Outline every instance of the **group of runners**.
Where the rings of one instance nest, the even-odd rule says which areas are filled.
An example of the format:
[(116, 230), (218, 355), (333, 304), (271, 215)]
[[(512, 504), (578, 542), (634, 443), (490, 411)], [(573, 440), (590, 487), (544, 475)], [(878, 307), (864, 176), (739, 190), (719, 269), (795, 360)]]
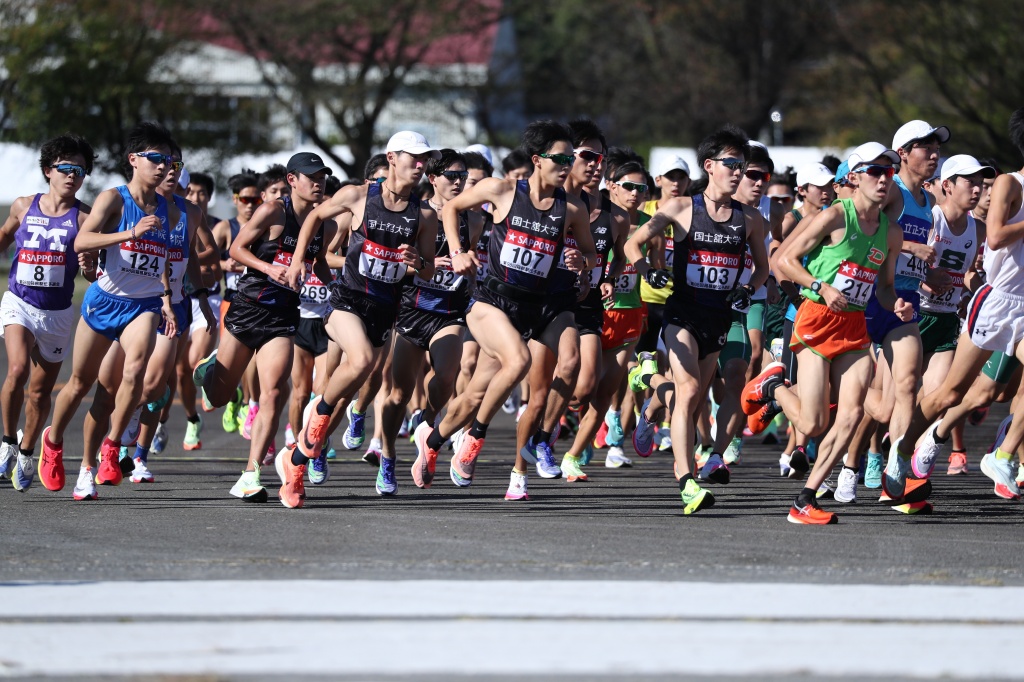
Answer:
[[(789, 432), (779, 472), (804, 483), (786, 517), (796, 524), (830, 524), (839, 519), (819, 501), (855, 502), (859, 485), (880, 490), (880, 500), (905, 514), (930, 511), (931, 475), (951, 438), (948, 474), (968, 473), (963, 422), (979, 423), (992, 402), (1013, 400), (1020, 388), (1024, 311), (1024, 178), (967, 155), (941, 156), (951, 131), (916, 119), (897, 129), (891, 146), (867, 141), (847, 156), (797, 168), (795, 183), (781, 182), (767, 148), (730, 125), (700, 141), (696, 178), (683, 158), (671, 157), (652, 169), (629, 147), (611, 147), (593, 120), (533, 122), (496, 174), (488, 150), (435, 149), (416, 131), (397, 132), (367, 167), (364, 178), (339, 182), (318, 154), (301, 153), (261, 174), (246, 170), (227, 180), (237, 217), (222, 221), (208, 214), (213, 179), (187, 170), (172, 134), (156, 123), (140, 123), (127, 136), (126, 185), (103, 191), (91, 207), (75, 198), (96, 157), (88, 141), (69, 133), (48, 141), (39, 154), (47, 192), (17, 199), (0, 231), (0, 248), (14, 247), (8, 288), (0, 306), (9, 370), (3, 386), (0, 472), (22, 491), (37, 481), (50, 492), (65, 488), (68, 425), (92, 389), (73, 498), (96, 500), (99, 486), (154, 481), (148, 457), (168, 447), (170, 404), (178, 393), (186, 411), (182, 448), (202, 449), (203, 414), (222, 408), (221, 427), (249, 439), (247, 465), (229, 494), (249, 502), (267, 501), (264, 467), (275, 466), (280, 503), (292, 509), (305, 505), (307, 487), (325, 484), (336, 448), (362, 449), (371, 409), (373, 429), (363, 459), (377, 466), (376, 492), (391, 496), (398, 488), (396, 441), (410, 436), (416, 453), (409, 475), (415, 487), (431, 487), (441, 457), (455, 486), (470, 487), (489, 426), (503, 408), (519, 419), (506, 500), (528, 500), (528, 472), (574, 484), (586, 481), (595, 448), (606, 448), (606, 467), (630, 466), (626, 439), (640, 458), (669, 449), (685, 515), (709, 508), (741, 460), (744, 439)], [(1024, 439), (1024, 419), (1010, 416), (978, 464), (1000, 497), (1018, 500), (1024, 475), (1012, 462)], [(1024, 157), (1024, 108), (1010, 119), (1010, 139)], [(79, 274), (89, 280), (76, 329), (72, 299)], [(51, 400), (63, 358), (74, 347), (70, 379)]]

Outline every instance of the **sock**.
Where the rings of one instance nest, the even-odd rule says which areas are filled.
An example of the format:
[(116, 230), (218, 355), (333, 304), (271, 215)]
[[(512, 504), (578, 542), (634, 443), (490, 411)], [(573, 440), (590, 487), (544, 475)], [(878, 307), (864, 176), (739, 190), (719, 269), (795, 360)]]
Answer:
[(621, 412), (622, 411), (618, 410), (608, 409), (607, 414), (615, 416), (621, 416)]
[(665, 429), (670, 429), (670, 424), (671, 423), (664, 421), (659, 424), (660, 428)]
[(852, 471), (855, 474), (857, 474), (859, 470), (859, 467), (851, 467), (844, 464), (842, 468), (848, 470)]
[(309, 459), (301, 454), (299, 448), (295, 447), (292, 452), (291, 459), (292, 464), (296, 466), (304, 466), (308, 463)]
[(31, 458), (34, 454), (34, 449), (29, 449), (19, 448), (20, 453), (22, 456), (29, 457)]
[(804, 507), (808, 505), (814, 505), (816, 498), (816, 492), (814, 489), (804, 487), (796, 498), (796, 507)]
[(187, 421), (193, 424), (199, 423), (200, 419), (198, 413), (190, 417), (187, 417)]
[(140, 459), (144, 464), (148, 462), (149, 447), (144, 447), (140, 444), (137, 443), (135, 453), (133, 459)]
[(256, 400), (250, 399), (248, 404), (250, 409), (254, 408), (258, 406), (258, 402)]
[(12, 445), (16, 445), (18, 444), (15, 436), (11, 436), (3, 435), (2, 440), (3, 443)]
[(513, 466), (512, 472), (519, 475), (526, 475), (526, 470), (519, 470), (514, 467)]
[(439, 451), (447, 439), (441, 435), (439, 429), (435, 428), (427, 438), (427, 447), (435, 451)]
[[(326, 402), (327, 401), (322, 399), (317, 405), (316, 413), (322, 416), (328, 416), (332, 414), (336, 406), (330, 404)], [(353, 413), (356, 413), (354, 409), (353, 408)]]
[(995, 450), (995, 458), (998, 460), (1008, 461), (1012, 459), (1012, 453), (1008, 453), (1004, 451), (1000, 447)]
[(693, 474), (685, 474), (680, 478), (678, 482), (680, 491), (683, 491), (688, 481), (694, 480)]
[(552, 433), (550, 431), (546, 431), (542, 429), (538, 429), (533, 439), (533, 443), (539, 443), (550, 442)]
[(482, 439), (486, 437), (486, 434), (489, 424), (483, 424), (474, 418), (473, 423), (468, 433), (475, 438)]

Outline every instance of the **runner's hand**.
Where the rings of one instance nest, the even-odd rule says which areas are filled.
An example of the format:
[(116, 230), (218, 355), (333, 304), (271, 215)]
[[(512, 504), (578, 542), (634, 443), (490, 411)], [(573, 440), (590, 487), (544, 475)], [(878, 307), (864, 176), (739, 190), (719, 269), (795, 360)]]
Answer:
[(604, 282), (600, 284), (601, 299), (605, 304), (614, 304), (615, 298), (615, 290), (614, 285), (610, 282)]
[(937, 255), (934, 247), (924, 244), (913, 242), (904, 242), (904, 250), (908, 252), (919, 260), (928, 265), (934, 265)]
[(198, 300), (201, 312), (206, 322), (206, 333), (212, 333), (217, 327), (217, 321), (212, 311), (208, 298), (200, 295), (196, 300)]
[(480, 265), (475, 253), (472, 251), (468, 251), (459, 254), (452, 258), (452, 268), (456, 274), (466, 276), (474, 276), (477, 272)]
[(141, 236), (154, 229), (161, 227), (160, 219), (154, 215), (147, 215), (139, 221), (136, 224), (133, 229), (128, 231), (129, 235), (133, 230), (136, 237)]
[(402, 244), (398, 249), (402, 256), (404, 264), (411, 267), (416, 270), (420, 269), (420, 255), (414, 246), (406, 244)]
[(826, 283), (820, 288), (820, 294), (828, 308), (835, 312), (841, 312), (846, 310), (848, 305), (848, 299), (839, 290)]
[(565, 266), (569, 270), (578, 274), (582, 272), (585, 264), (582, 254), (578, 249), (566, 248), (563, 253)]
[(170, 338), (174, 338), (177, 334), (177, 320), (172, 307), (169, 301), (165, 299), (162, 304), (161, 310), (161, 314), (163, 318), (164, 335)]
[(269, 265), (266, 271), (267, 278), (271, 281), (296, 291), (300, 290), (302, 285), (305, 280), (305, 270), (304, 263), (299, 260), (299, 267), (295, 267), (293, 259), (293, 265), (288, 267), (273, 264)]
[(742, 285), (730, 291), (725, 300), (731, 304), (732, 309), (738, 312), (745, 313), (750, 307), (752, 293), (748, 285)]
[(936, 294), (942, 294), (952, 288), (952, 279), (948, 270), (941, 268), (930, 268), (926, 276), (925, 282), (929, 289)]
[(898, 298), (895, 303), (893, 311), (901, 321), (906, 322), (913, 320), (914, 316), (914, 309), (912, 303), (901, 298)]
[(647, 282), (652, 288), (661, 289), (665, 287), (671, 279), (671, 274), (668, 270), (662, 269), (652, 269), (654, 268), (648, 270), (644, 277)]
[(448, 269), (452, 269), (452, 260), (450, 256), (436, 256), (434, 260), (435, 269), (439, 268)]

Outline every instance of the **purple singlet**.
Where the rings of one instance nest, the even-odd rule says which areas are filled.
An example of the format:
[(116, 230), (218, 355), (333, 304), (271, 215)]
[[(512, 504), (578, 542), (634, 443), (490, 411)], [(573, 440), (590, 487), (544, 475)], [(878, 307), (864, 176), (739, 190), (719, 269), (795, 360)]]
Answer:
[(46, 216), (38, 207), (41, 194), (37, 194), (15, 234), (15, 251), (9, 277), (9, 290), (30, 305), (43, 310), (64, 310), (71, 306), (79, 265), (73, 246), (78, 232), (79, 202), (61, 217)]

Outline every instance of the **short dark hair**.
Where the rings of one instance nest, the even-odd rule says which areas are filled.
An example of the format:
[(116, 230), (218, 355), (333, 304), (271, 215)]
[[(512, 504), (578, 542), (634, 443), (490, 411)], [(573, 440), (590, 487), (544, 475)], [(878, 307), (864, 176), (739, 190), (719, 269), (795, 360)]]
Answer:
[(822, 160), (821, 163), (829, 169), (834, 174), (837, 172), (842, 162), (839, 158), (833, 155), (825, 155)]
[(327, 176), (325, 180), (324, 191), (324, 196), (331, 197), (342, 187), (341, 180), (332, 174)]
[(606, 149), (604, 165), (606, 179), (616, 180), (622, 176), (621, 174), (616, 177), (615, 173), (617, 168), (622, 165), (631, 162), (638, 163), (641, 167), (641, 171), (632, 170), (628, 173), (639, 172), (646, 174), (646, 170), (644, 170), (644, 159), (630, 147), (626, 146), (621, 147), (617, 146)]
[(194, 172), (189, 174), (189, 184), (198, 184), (202, 186), (206, 189), (208, 195), (212, 196), (214, 192), (215, 184), (213, 177), (207, 173), (199, 172)]
[(125, 147), (125, 156), (122, 161), (126, 177), (132, 178), (133, 170), (127, 159), (127, 155), (134, 154), (161, 147), (165, 147), (173, 151), (179, 147), (166, 127), (158, 123), (150, 121), (142, 121), (137, 124), (129, 131)]
[(529, 156), (521, 149), (516, 149), (512, 150), (502, 161), (502, 167), (503, 171), (506, 175), (512, 171), (517, 169), (526, 167), (528, 168), (532, 166)]
[(270, 186), (282, 181), (286, 181), (288, 173), (286, 167), (280, 164), (273, 164), (265, 171), (259, 175), (257, 186), (258, 190), (262, 193)]
[(580, 117), (569, 122), (568, 126), (572, 134), (572, 142), (575, 148), (581, 145), (586, 141), (592, 139), (596, 139), (600, 141), (603, 150), (607, 149), (608, 145), (606, 139), (602, 130), (595, 122), (588, 118), (584, 117)]
[(747, 157), (748, 151), (749, 138), (743, 130), (731, 124), (728, 124), (704, 138), (697, 147), (698, 164), (703, 168), (705, 160), (719, 157), (724, 150), (732, 148)]
[(995, 170), (996, 176), (1003, 174), (1003, 172), (999, 166), (997, 161), (993, 158), (989, 157), (978, 158), (980, 165), (985, 166), (990, 166)]
[(752, 145), (748, 144), (746, 151), (746, 159), (748, 164), (756, 164), (766, 166), (769, 173), (774, 172), (774, 164), (766, 148), (759, 145)]
[(441, 155), (440, 159), (432, 159), (427, 163), (425, 175), (439, 175), (454, 164), (460, 162), (465, 166), (465, 159), (462, 153), (450, 148), (440, 149)]
[(370, 157), (364, 168), (364, 179), (368, 180), (381, 168), (387, 169), (389, 165), (386, 154), (384, 153), (379, 153)]
[(541, 120), (529, 123), (522, 136), (520, 148), (530, 157), (548, 152), (556, 142), (564, 141), (571, 145), (573, 144), (573, 133), (565, 124), (552, 120)]
[(248, 169), (243, 169), (241, 172), (230, 177), (227, 184), (229, 189), (233, 195), (237, 195), (244, 189), (250, 187), (256, 187), (258, 190), (259, 178), (255, 171)]
[(605, 177), (612, 182), (618, 182), (621, 178), (634, 173), (644, 176), (646, 182), (647, 174), (642, 164), (634, 160), (629, 160), (616, 166), (612, 174)]
[(1009, 122), (1009, 132), (1011, 141), (1021, 154), (1024, 156), (1024, 108), (1020, 108), (1013, 112), (1010, 117)]
[(40, 149), (40, 168), (43, 173), (44, 179), (46, 179), (45, 171), (59, 159), (67, 159), (78, 154), (84, 158), (84, 167), (87, 174), (91, 174), (94, 167), (94, 162), (97, 157), (92, 147), (85, 138), (75, 134), (67, 132), (45, 142)]
[(486, 177), (492, 177), (494, 170), (493, 165), (481, 154), (477, 152), (463, 152), (462, 155), (467, 170), (482, 170)]

